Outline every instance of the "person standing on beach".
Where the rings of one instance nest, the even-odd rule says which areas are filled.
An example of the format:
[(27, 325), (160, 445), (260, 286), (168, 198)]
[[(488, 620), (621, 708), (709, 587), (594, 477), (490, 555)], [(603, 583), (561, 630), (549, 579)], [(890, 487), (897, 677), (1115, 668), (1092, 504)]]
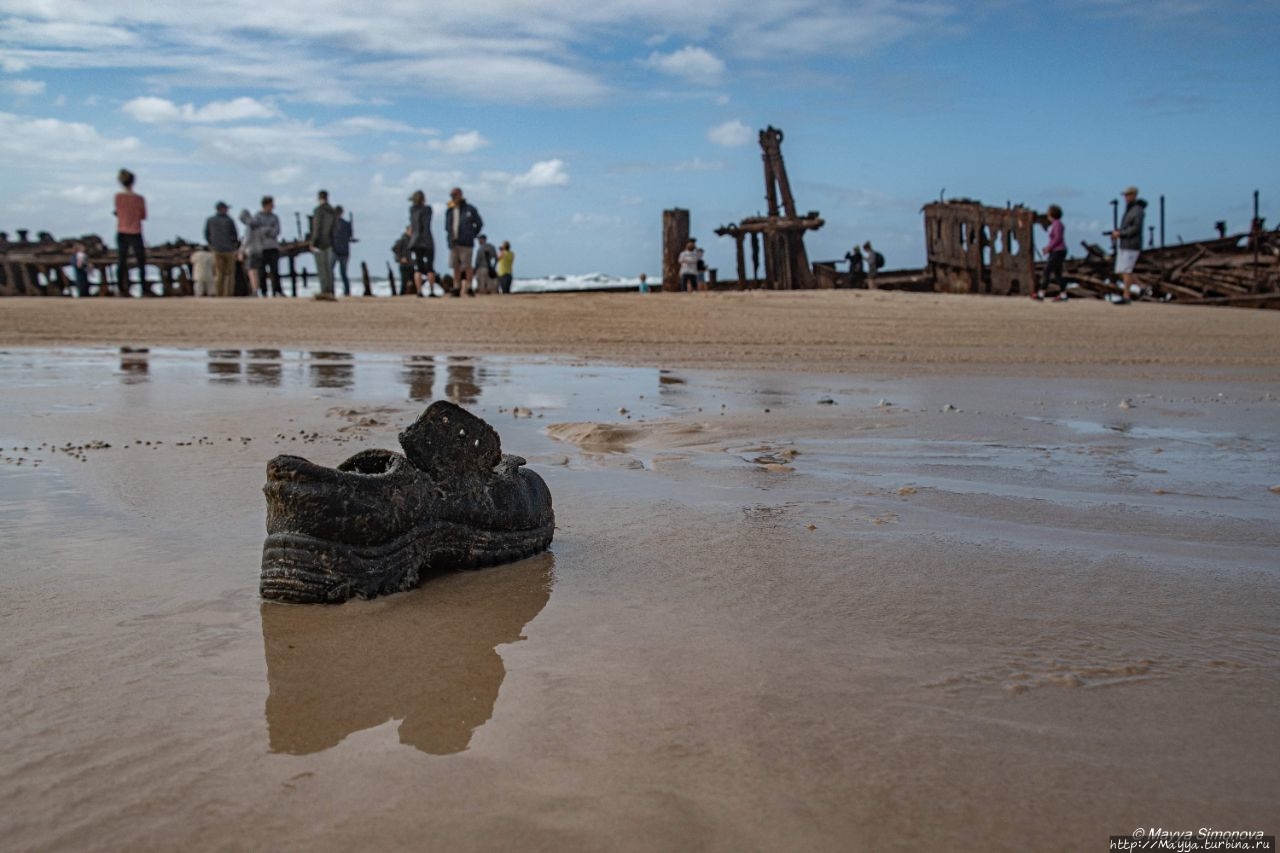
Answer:
[(351, 294), (350, 283), (348, 273), (348, 266), (350, 255), (350, 243), (354, 240), (352, 222), (343, 218), (344, 208), (339, 204), (335, 209), (335, 220), (333, 234), (333, 246), (334, 258), (340, 275), (343, 282), (344, 296), (348, 298)]
[[(412, 251), (410, 247), (412, 236), (412, 226), (406, 226), (402, 234), (393, 245), (391, 250), (400, 271), (401, 283), (399, 295), (408, 295), (410, 290), (410, 282), (414, 277), (414, 269), (412, 261)], [(397, 295), (393, 276), (390, 281), (391, 287), (391, 297)]]
[(446, 237), (450, 253), (450, 265), (453, 271), (454, 285), (452, 296), (459, 297), (465, 288), (469, 296), (475, 296), (469, 285), (474, 277), (472, 257), (475, 242), (483, 227), (483, 222), (476, 208), (467, 202), (460, 187), (454, 187), (450, 193), (450, 200), (445, 216)]
[(1112, 296), (1109, 301), (1118, 305), (1129, 305), (1130, 297), (1140, 292), (1140, 286), (1134, 272), (1141, 251), (1145, 212), (1147, 202), (1138, 198), (1139, 192), (1137, 186), (1129, 186), (1122, 192), (1126, 202), (1126, 208), (1118, 229), (1112, 231), (1112, 237), (1118, 241), (1115, 264), (1115, 273), (1122, 277), (1122, 293), (1118, 296)]
[(863, 264), (863, 256), (859, 246), (854, 245), (852, 249), (845, 255), (845, 259), (849, 261), (849, 273), (850, 287), (856, 287), (860, 284), (864, 277)]
[(334, 259), (333, 246), (333, 235), (336, 218), (334, 208), (329, 204), (327, 191), (322, 189), (317, 194), (318, 204), (312, 213), (309, 240), (310, 248), (313, 254), (320, 283), (320, 292), (314, 297), (318, 300), (327, 301), (335, 301), (333, 274)]
[[(410, 196), (411, 206), (409, 212), (409, 236), (408, 249), (412, 256), (414, 291), (418, 296), (423, 296), (423, 282), (427, 285), (425, 296), (433, 298), (436, 279), (434, 267), (434, 240), (431, 231), (432, 208), (426, 204), (425, 192), (419, 188)], [(404, 278), (401, 294), (408, 294), (408, 279)]]
[(261, 204), (262, 209), (251, 217), (246, 210), (241, 212), (240, 219), (247, 227), (253, 236), (246, 235), (246, 244), (254, 244), (256, 254), (250, 255), (248, 259), (251, 283), (256, 276), (259, 295), (264, 298), (268, 296), (268, 273), (270, 278), (271, 292), (274, 296), (283, 297), (284, 293), (281, 286), (278, 266), (280, 223), (277, 215), (273, 213), (274, 201), (272, 195), (262, 197)]
[(885, 259), (883, 255), (873, 249), (871, 242), (869, 240), (864, 242), (863, 246), (867, 267), (867, 275), (868, 285), (871, 289), (875, 289), (875, 281), (878, 271), (883, 267)]
[(88, 260), (88, 256), (84, 242), (76, 242), (73, 247), (72, 264), (74, 270), (76, 291), (80, 297), (89, 297)]
[(496, 267), (498, 259), (498, 253), (495, 247), (487, 241), (487, 235), (480, 234), (477, 238), (479, 244), (476, 250), (475, 257), (476, 280), (477, 284), (476, 289), (477, 293), (498, 293), (498, 275)]
[(145, 273), (145, 251), (142, 233), (142, 223), (147, 217), (145, 198), (133, 190), (136, 175), (127, 169), (121, 168), (118, 173), (118, 180), (123, 189), (114, 196), (114, 214), (117, 219), (117, 291), (119, 296), (125, 297), (130, 296), (130, 285), (128, 277), (128, 255), (132, 251), (138, 265), (142, 296), (149, 296)]
[(228, 205), (220, 200), (216, 205), (216, 213), (207, 219), (204, 232), (205, 240), (214, 254), (215, 280), (215, 295), (219, 297), (229, 297), (234, 295), (234, 287), (236, 267), (236, 254), (239, 248), (238, 232), (235, 223), (227, 213)]
[(681, 287), (684, 292), (693, 292), (697, 289), (698, 279), (698, 267), (699, 257), (695, 241), (691, 239), (686, 244), (685, 250), (679, 254), (678, 259), (680, 273)]
[(205, 297), (214, 295), (215, 276), (214, 269), (214, 256), (206, 244), (196, 248), (191, 254), (189, 260), (192, 268), (193, 288), (193, 296)]
[(497, 269), (500, 293), (510, 294), (513, 278), (514, 253), (511, 249), (509, 241), (503, 241), (499, 250), (497, 265)]
[(1059, 289), (1057, 301), (1064, 301), (1068, 299), (1063, 279), (1063, 265), (1067, 254), (1064, 225), (1061, 220), (1063, 213), (1059, 205), (1053, 204), (1048, 207), (1049, 226), (1047, 226), (1048, 238), (1044, 251), (1047, 260), (1042, 276), (1040, 287), (1034, 296), (1038, 300), (1044, 300), (1051, 277)]

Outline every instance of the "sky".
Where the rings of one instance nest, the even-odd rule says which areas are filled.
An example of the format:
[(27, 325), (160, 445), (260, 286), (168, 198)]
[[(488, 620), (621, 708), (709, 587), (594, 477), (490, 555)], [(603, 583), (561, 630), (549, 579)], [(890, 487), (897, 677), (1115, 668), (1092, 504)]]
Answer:
[(662, 210), (685, 207), (711, 265), (733, 276), (733, 243), (712, 230), (765, 209), (758, 131), (771, 124), (785, 131), (782, 149), (798, 209), (819, 211), (827, 225), (806, 238), (811, 260), (840, 259), (855, 242), (872, 241), (891, 269), (924, 265), (922, 205), (942, 197), (1064, 208), (1069, 247), (1098, 240), (1111, 223), (1111, 200), (1133, 183), (1151, 203), (1147, 224), (1157, 224), (1159, 197), (1166, 197), (1166, 242), (1209, 238), (1218, 219), (1234, 231), (1247, 229), (1256, 189), (1270, 228), (1280, 219), (1280, 182), (1274, 154), (1280, 131), (1280, 16), (1275, 3), (1246, 0), (1061, 0), (1049, 4), (1008, 0), (605, 0), (470, 0), (464, 3), (221, 0), (203, 5), (183, 0), (0, 0), (0, 230), (47, 230), (61, 238), (96, 232), (114, 245), (115, 172), (129, 167), (148, 202), (147, 244), (199, 239), (217, 201), (252, 210), (270, 193), (290, 238), (322, 189), (355, 216), (353, 259), (382, 274), (416, 188), (426, 192), (440, 246), (448, 189), (458, 184), (480, 211), (490, 240), (514, 246), (517, 276), (660, 273)]

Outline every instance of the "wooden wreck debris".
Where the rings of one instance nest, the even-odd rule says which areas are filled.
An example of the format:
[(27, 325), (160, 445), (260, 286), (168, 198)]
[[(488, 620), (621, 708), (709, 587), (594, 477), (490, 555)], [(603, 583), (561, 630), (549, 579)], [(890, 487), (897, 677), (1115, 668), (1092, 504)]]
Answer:
[(1033, 229), (1039, 218), (1035, 212), (1022, 206), (1003, 208), (988, 207), (967, 199), (931, 203), (923, 208), (928, 269), (937, 292), (1005, 295), (1016, 294), (1030, 295), (1034, 290), (1036, 282)]
[(764, 259), (764, 288), (785, 290), (817, 287), (820, 283), (810, 265), (804, 243), (805, 231), (820, 229), (825, 223), (815, 210), (800, 216), (790, 186), (781, 150), (784, 135), (782, 130), (770, 126), (759, 133), (763, 164), (768, 215), (749, 217), (736, 224), (720, 227), (713, 233), (734, 238), (738, 289), (745, 287), (749, 281), (746, 270), (744, 241), (749, 237), (753, 240), (753, 261), (757, 236), (763, 241)]
[[(1167, 247), (1143, 249), (1134, 274), (1144, 289), (1143, 298), (1189, 305), (1226, 305), (1280, 308), (1280, 231), (1243, 234)], [(1114, 258), (1099, 245), (1084, 242), (1086, 257), (1066, 262), (1063, 276), (1085, 291), (1100, 297), (1119, 292), (1113, 270)]]
[[(106, 296), (117, 290), (116, 273), (118, 262), (117, 250), (109, 247), (97, 234), (58, 240), (47, 232), (40, 232), (34, 241), (26, 239), (28, 231), (18, 230), (19, 241), (10, 241), (7, 234), (0, 232), (0, 296), (70, 296), (76, 288), (72, 270), (75, 245), (83, 243), (88, 258), (90, 289), (100, 296)], [(155, 267), (160, 280), (147, 279), (143, 295), (158, 295), (150, 288), (160, 283), (160, 296), (191, 295), (193, 274), (190, 268), (190, 255), (199, 246), (179, 238), (167, 243), (146, 247), (146, 267)], [(280, 254), (290, 260), (310, 250), (306, 241), (281, 243)]]

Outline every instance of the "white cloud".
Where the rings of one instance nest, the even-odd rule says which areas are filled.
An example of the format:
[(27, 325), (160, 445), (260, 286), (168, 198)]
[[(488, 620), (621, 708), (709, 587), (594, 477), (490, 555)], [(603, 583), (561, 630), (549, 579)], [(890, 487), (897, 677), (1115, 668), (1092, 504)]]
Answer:
[(48, 118), (36, 118), (8, 113), (0, 113), (0, 155), (12, 157), (15, 162), (59, 164), (72, 161), (102, 163), (113, 162), (122, 157), (136, 154), (142, 146), (135, 136), (116, 139), (105, 137), (89, 124)]
[(672, 171), (679, 172), (694, 172), (717, 171), (724, 169), (724, 163), (720, 161), (706, 161), (699, 157), (695, 157), (690, 160), (684, 161), (676, 164), (672, 167)]
[(679, 50), (665, 54), (653, 52), (643, 64), (660, 72), (695, 82), (709, 83), (718, 81), (725, 71), (725, 63), (703, 47), (687, 46)]
[(597, 213), (589, 213), (575, 212), (571, 218), (571, 223), (575, 226), (602, 227), (616, 227), (622, 225), (623, 221), (620, 216)]
[(214, 123), (278, 117), (279, 111), (273, 106), (249, 97), (241, 97), (228, 101), (215, 101), (198, 108), (189, 103), (180, 106), (164, 98), (144, 96), (126, 102), (121, 108), (123, 112), (138, 121), (146, 123)]
[(740, 121), (735, 119), (716, 126), (709, 129), (707, 133), (707, 139), (715, 144), (726, 147), (737, 147), (749, 144), (752, 140), (753, 134), (752, 129)]
[(564, 186), (570, 183), (569, 175), (564, 171), (564, 162), (559, 158), (535, 163), (528, 171), (511, 179), (509, 185), (511, 190)]
[(437, 131), (429, 129), (420, 129), (402, 121), (376, 116), (352, 116), (340, 120), (333, 125), (336, 130), (357, 133), (389, 133), (434, 135)]
[(0, 85), (4, 91), (10, 94), (21, 97), (28, 97), (38, 95), (44, 93), (46, 86), (45, 81), (15, 79), (3, 81)]
[(472, 153), (491, 144), (477, 131), (462, 132), (443, 140), (432, 140), (427, 143), (428, 149), (449, 155), (463, 155)]
[(58, 195), (69, 202), (86, 206), (104, 204), (113, 196), (114, 188), (106, 184), (90, 187), (83, 185), (77, 185), (60, 189)]
[(7, 73), (20, 73), (29, 69), (30, 65), (27, 61), (11, 56), (4, 56), (0, 61), (0, 69)]
[(278, 186), (291, 184), (296, 182), (306, 174), (306, 169), (301, 165), (294, 163), (268, 171), (263, 178), (270, 184)]

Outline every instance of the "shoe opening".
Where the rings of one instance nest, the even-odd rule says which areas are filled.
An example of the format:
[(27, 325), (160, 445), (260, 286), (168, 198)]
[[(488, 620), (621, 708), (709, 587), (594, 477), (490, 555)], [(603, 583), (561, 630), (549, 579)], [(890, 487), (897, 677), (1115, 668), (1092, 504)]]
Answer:
[(371, 475), (383, 474), (390, 470), (395, 460), (400, 457), (398, 453), (383, 449), (369, 449), (358, 453), (349, 458), (338, 466), (339, 471)]

